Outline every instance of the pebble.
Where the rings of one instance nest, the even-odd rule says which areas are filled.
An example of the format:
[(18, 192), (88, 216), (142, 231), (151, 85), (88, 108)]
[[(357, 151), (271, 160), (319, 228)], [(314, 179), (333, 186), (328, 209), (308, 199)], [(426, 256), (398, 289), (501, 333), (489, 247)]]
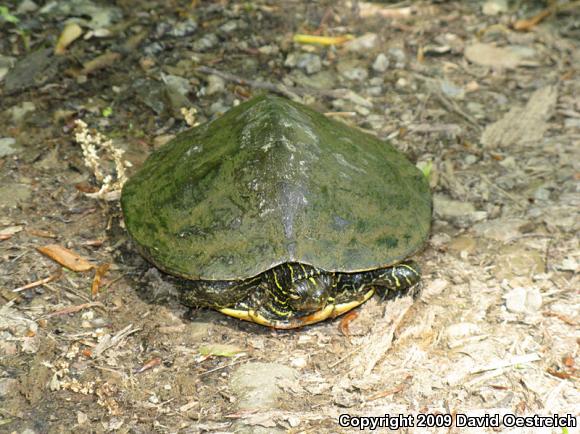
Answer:
[(16, 141), (14, 138), (10, 137), (6, 137), (4, 138), (0, 138), (0, 158), (10, 155), (11, 155), (17, 152), (17, 150), (15, 146)]
[(482, 7), (482, 11), (484, 15), (492, 16), (496, 15), (500, 13), (507, 12), (509, 9), (507, 0), (487, 0)]
[(298, 56), (296, 66), (304, 70), (308, 74), (310, 75), (321, 71), (322, 67), (322, 63), (320, 58), (318, 55), (311, 53), (303, 53)]
[(218, 28), (224, 33), (230, 33), (238, 29), (244, 29), (248, 27), (248, 25), (245, 21), (239, 20), (232, 20), (227, 22)]
[(472, 203), (452, 199), (442, 194), (435, 194), (433, 197), (434, 207), (434, 211), (437, 216), (444, 220), (448, 220), (461, 227), (467, 226), (475, 222), (483, 220), (487, 217), (487, 212), (483, 211), (476, 211)]
[(36, 106), (31, 101), (25, 101), (20, 104), (13, 106), (9, 111), (11, 114), (13, 122), (17, 124), (21, 122), (25, 117), (28, 113), (36, 111)]
[(192, 18), (184, 21), (176, 23), (166, 22), (158, 23), (155, 30), (157, 37), (167, 36), (180, 38), (188, 36), (192, 34), (196, 31), (198, 26), (196, 22)]
[(517, 287), (504, 295), (507, 310), (514, 313), (534, 313), (538, 311), (542, 304), (542, 296), (538, 288), (529, 288)]
[(406, 61), (406, 56), (404, 52), (401, 48), (391, 47), (388, 51), (389, 56), (395, 60), (396, 61), (395, 66), (396, 68), (401, 69), (405, 67)]
[(462, 345), (467, 341), (469, 337), (477, 335), (481, 333), (480, 327), (476, 324), (467, 322), (460, 322), (462, 323), (451, 324), (446, 330), (447, 341), (449, 348), (455, 348)]
[(8, 207), (12, 208), (17, 207), (19, 203), (25, 201), (29, 200), (32, 194), (31, 188), (28, 184), (12, 183), (8, 183), (0, 186), (0, 207)]
[(17, 387), (19, 383), (19, 381), (15, 379), (11, 378), (1, 378), (0, 381), (0, 398), (4, 398), (8, 396), (11, 392), (13, 392), (17, 391)]
[(374, 62), (373, 63), (372, 68), (374, 71), (382, 73), (386, 71), (389, 67), (390, 63), (388, 58), (384, 53), (380, 53), (376, 58)]
[(357, 81), (364, 81), (368, 76), (368, 72), (366, 68), (359, 61), (355, 60), (346, 60), (340, 61), (337, 65), (337, 70), (340, 75), (350, 80)]
[(218, 44), (218, 37), (212, 33), (208, 33), (201, 38), (197, 40), (192, 44), (192, 48), (196, 51), (203, 51), (208, 50), (212, 48)]
[(179, 76), (173, 75), (167, 75), (163, 77), (163, 78), (166, 85), (174, 91), (182, 95), (186, 95), (192, 91), (192, 86), (189, 80), (185, 78)]
[(368, 71), (364, 68), (360, 67), (356, 67), (348, 70), (343, 71), (342, 74), (345, 77), (350, 80), (357, 81), (364, 81), (368, 76)]
[(357, 52), (364, 51), (369, 51), (375, 48), (377, 44), (378, 40), (378, 35), (374, 33), (367, 33), (363, 35), (350, 41), (345, 44), (345, 48), (349, 51)]
[(36, 11), (38, 9), (38, 5), (34, 2), (31, 0), (23, 0), (19, 5), (16, 11), (18, 14), (25, 14), (27, 13)]
[(216, 75), (210, 75), (207, 79), (208, 83), (205, 92), (206, 96), (217, 94), (223, 92), (225, 88), (225, 81), (220, 77)]

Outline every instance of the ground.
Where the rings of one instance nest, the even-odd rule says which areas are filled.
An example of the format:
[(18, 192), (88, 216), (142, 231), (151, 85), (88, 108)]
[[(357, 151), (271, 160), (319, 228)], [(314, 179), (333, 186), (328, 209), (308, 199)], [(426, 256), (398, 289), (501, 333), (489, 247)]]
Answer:
[[(28, 1), (6, 3), (0, 14), (0, 431), (12, 433), (111, 432), (350, 432), (339, 426), (339, 415), (368, 416), (438, 414), (443, 425), (458, 414), (540, 416), (578, 414), (579, 234), (580, 126), (580, 15), (577, 2), (524, 1), (357, 3), (335, 2), (120, 1), (116, 4), (77, 0), (39, 4)], [(129, 176), (148, 154), (188, 127), (180, 108), (196, 108), (185, 116), (192, 123), (212, 120), (238, 102), (264, 90), (285, 95), (389, 141), (428, 173), (435, 203), (431, 240), (415, 258), (423, 267), (422, 295), (385, 302), (373, 297), (342, 324), (338, 319), (291, 331), (276, 331), (201, 309), (191, 311), (163, 293), (165, 282), (138, 254), (125, 233), (114, 182), (108, 184), (84, 163), (95, 160), (107, 174), (127, 160)], [(77, 119), (114, 141), (96, 157), (84, 156), (73, 129)], [(317, 44), (300, 41), (299, 35), (340, 37)], [(472, 431), (534, 432), (534, 428), (502, 427)], [(449, 428), (414, 428), (405, 432), (449, 432)], [(72, 252), (68, 268), (61, 265), (67, 252)], [(575, 432), (553, 427), (546, 432)]]

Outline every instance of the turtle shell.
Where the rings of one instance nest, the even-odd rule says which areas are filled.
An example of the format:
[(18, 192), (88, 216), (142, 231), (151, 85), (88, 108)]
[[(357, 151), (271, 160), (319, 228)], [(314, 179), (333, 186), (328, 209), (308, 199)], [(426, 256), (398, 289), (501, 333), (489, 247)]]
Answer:
[(301, 104), (277, 96), (266, 95), (256, 97), (230, 110), (220, 118), (182, 133), (163, 147), (150, 155), (142, 167), (124, 186), (121, 200), (127, 229), (146, 258), (163, 271), (192, 280), (234, 280), (252, 277), (284, 262), (300, 262), (331, 271), (353, 272), (378, 268), (394, 264), (418, 250), (427, 238), (430, 228), (432, 204), (428, 183), (422, 173), (391, 145), (359, 130), (333, 120)]

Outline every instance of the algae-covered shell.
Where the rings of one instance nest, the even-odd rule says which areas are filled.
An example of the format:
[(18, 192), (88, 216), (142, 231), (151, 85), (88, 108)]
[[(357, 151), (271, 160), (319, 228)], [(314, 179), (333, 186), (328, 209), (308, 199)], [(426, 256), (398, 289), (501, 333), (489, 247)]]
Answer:
[(394, 264), (417, 251), (427, 238), (430, 227), (432, 203), (428, 184), (422, 173), (391, 145), (361, 131), (329, 118), (305, 106), (280, 97), (264, 95), (252, 99), (230, 110), (219, 119), (184, 132), (149, 157), (143, 166), (125, 185), (122, 194), (122, 206), (127, 229), (146, 257), (159, 268), (169, 273), (189, 279), (228, 280), (249, 278), (284, 262), (300, 262), (330, 271), (350, 272), (374, 269)]

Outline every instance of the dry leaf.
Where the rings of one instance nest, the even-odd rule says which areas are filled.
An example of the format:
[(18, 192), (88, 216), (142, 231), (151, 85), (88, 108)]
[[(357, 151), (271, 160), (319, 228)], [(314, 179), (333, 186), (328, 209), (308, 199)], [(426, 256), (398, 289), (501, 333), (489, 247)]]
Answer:
[(58, 55), (62, 55), (65, 53), (68, 46), (82, 35), (82, 28), (76, 23), (68, 23), (65, 27), (59, 37), (54, 50), (54, 54)]
[(28, 228), (27, 231), (30, 235), (45, 238), (53, 238), (53, 239), (57, 237), (57, 235), (51, 231), (38, 229)]
[(548, 9), (545, 9), (535, 16), (531, 18), (527, 19), (517, 20), (513, 25), (513, 29), (521, 31), (528, 31), (537, 25), (543, 20), (552, 14), (552, 10)]
[(9, 239), (15, 234), (23, 230), (23, 226), (9, 226), (0, 230), (0, 241), (8, 240)]
[(107, 67), (111, 65), (117, 61), (121, 58), (121, 54), (114, 52), (107, 52), (83, 64), (83, 68), (82, 73), (86, 75), (96, 71)]
[(91, 294), (94, 299), (98, 294), (101, 283), (102, 278), (106, 272), (107, 272), (110, 267), (111, 264), (107, 263), (105, 263), (97, 267), (95, 275), (92, 283), (91, 290)]
[(200, 354), (205, 355), (214, 356), (231, 357), (244, 351), (245, 350), (234, 345), (226, 344), (211, 344), (199, 348)]
[(554, 114), (558, 93), (556, 86), (548, 86), (537, 90), (531, 95), (529, 100), (525, 107), (514, 107), (501, 119), (494, 123), (487, 126), (483, 132), (481, 138), (481, 142), (484, 146), (492, 148), (500, 146), (505, 147), (515, 144), (526, 145), (536, 142), (542, 138), (548, 127), (547, 121)]
[(61, 265), (73, 271), (80, 272), (89, 270), (96, 267), (84, 258), (73, 252), (57, 244), (52, 244), (36, 248), (39, 252), (52, 259)]

